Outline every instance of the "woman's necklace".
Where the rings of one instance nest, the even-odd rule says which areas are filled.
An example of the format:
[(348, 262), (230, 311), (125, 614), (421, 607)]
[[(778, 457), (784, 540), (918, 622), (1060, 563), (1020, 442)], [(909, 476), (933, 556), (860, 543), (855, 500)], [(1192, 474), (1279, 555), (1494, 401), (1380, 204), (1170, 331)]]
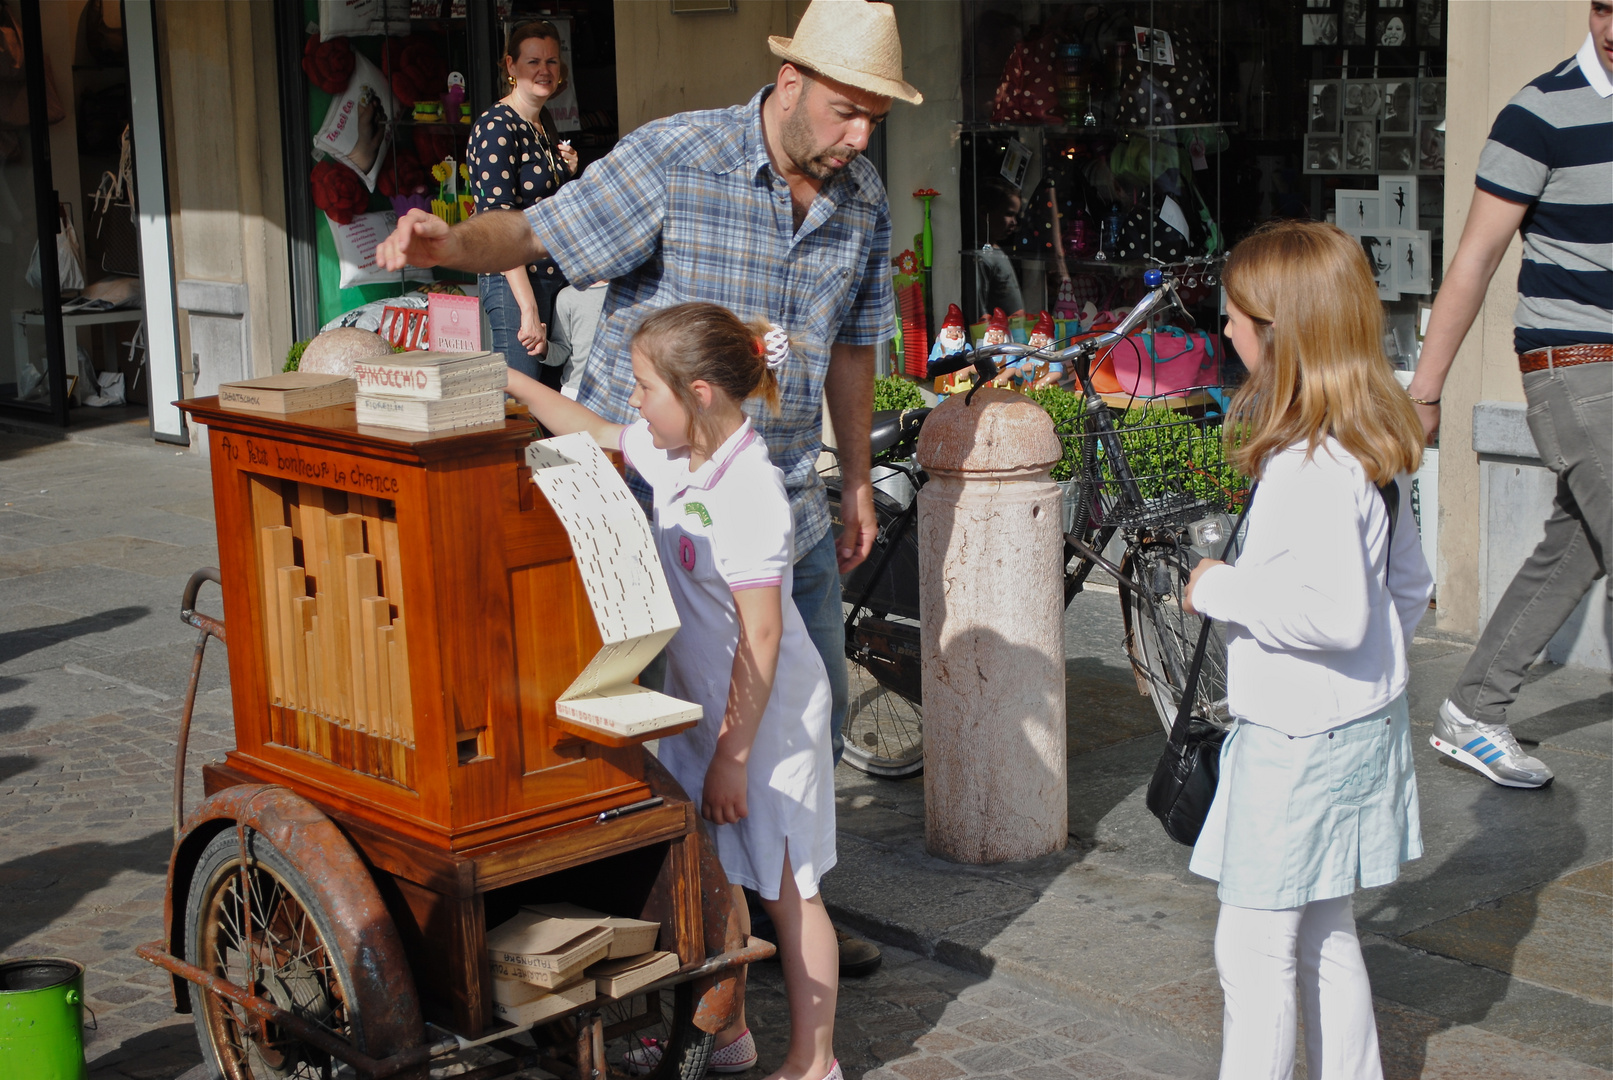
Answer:
[(542, 157), (551, 184), (558, 184), (559, 178), (564, 175), (555, 156), (547, 133), (540, 121), (528, 119), (514, 103), (511, 96), (501, 100), (527, 127), (532, 134), (536, 146)]

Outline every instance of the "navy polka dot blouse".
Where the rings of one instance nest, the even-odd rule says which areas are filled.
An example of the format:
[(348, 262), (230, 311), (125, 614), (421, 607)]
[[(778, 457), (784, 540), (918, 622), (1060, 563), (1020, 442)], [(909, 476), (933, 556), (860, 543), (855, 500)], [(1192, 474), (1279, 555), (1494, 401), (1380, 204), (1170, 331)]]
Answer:
[[(523, 209), (556, 192), (569, 176), (565, 165), (541, 125), (530, 124), (508, 105), (497, 102), (479, 118), (471, 133), (467, 160), (476, 210)], [(540, 267), (533, 266), (530, 271), (537, 273)]]

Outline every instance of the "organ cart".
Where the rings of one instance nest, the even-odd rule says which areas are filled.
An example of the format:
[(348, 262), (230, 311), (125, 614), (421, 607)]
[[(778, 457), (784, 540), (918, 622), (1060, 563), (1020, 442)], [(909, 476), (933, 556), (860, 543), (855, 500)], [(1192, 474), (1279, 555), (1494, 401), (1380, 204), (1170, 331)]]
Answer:
[[(196, 671), (209, 635), (227, 642), (236, 748), (202, 770), (205, 800), (180, 823), (186, 733), (182, 730), (176, 776), (176, 840), (169, 867), (164, 936), (138, 952), (172, 974), (177, 1009), (194, 1013), (203, 1054), (229, 1079), (427, 1074), (433, 1058), (487, 1044), (511, 1051), (472, 1074), (493, 1076), (526, 1063), (589, 1080), (610, 1075), (607, 1046), (658, 1034), (664, 1051), (657, 1076), (702, 1076), (715, 1034), (730, 1022), (742, 966), (773, 951), (746, 935), (695, 805), (637, 739), (613, 736), (557, 716), (556, 700), (602, 644), (569, 537), (524, 464), (523, 450), (539, 433), (527, 417), (436, 436), (357, 426), (352, 405), (278, 416), (225, 410), (210, 397), (181, 404), (207, 431), (219, 541), (220, 572), (200, 571), (187, 590), (183, 617), (199, 629)], [(660, 923), (657, 948), (677, 954), (677, 970), (624, 1001), (594, 998), (526, 1033), (494, 1017), (487, 932), (524, 906), (557, 901)], [(196, 613), (196, 589), (208, 578), (221, 584), (225, 622)]]

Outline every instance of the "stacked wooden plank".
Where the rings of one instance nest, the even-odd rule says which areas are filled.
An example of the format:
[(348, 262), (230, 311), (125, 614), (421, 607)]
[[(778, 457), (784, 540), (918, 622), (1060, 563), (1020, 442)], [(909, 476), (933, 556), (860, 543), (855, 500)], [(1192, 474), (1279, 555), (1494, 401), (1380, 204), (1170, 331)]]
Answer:
[(562, 1014), (598, 997), (623, 998), (678, 970), (675, 953), (654, 951), (660, 923), (605, 915), (566, 903), (525, 907), (513, 918), (490, 931), (487, 939), (494, 980), (495, 1015), (511, 1023), (526, 1025)]
[(502, 422), (504, 416), (504, 392), (507, 371), (502, 354), (487, 352), (456, 352), (416, 351), (355, 363), (354, 376), (358, 391), (354, 406), (359, 424), (431, 432)]

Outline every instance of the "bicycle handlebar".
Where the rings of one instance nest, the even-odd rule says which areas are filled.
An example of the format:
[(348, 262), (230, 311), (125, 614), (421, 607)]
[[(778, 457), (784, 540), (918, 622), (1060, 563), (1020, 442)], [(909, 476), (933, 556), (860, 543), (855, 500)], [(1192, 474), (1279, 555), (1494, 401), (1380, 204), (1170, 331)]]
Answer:
[(1001, 365), (994, 361), (998, 357), (1019, 359), (1027, 358), (1060, 363), (1091, 355), (1116, 344), (1130, 335), (1148, 318), (1164, 305), (1174, 306), (1179, 312), (1186, 310), (1177, 294), (1175, 276), (1165, 271), (1150, 268), (1144, 275), (1144, 282), (1150, 290), (1114, 328), (1077, 342), (1062, 350), (1037, 349), (1025, 344), (1007, 343), (981, 346), (968, 354), (931, 364), (927, 371), (931, 377), (953, 373), (974, 366), (981, 384), (989, 382), (1001, 373)]

